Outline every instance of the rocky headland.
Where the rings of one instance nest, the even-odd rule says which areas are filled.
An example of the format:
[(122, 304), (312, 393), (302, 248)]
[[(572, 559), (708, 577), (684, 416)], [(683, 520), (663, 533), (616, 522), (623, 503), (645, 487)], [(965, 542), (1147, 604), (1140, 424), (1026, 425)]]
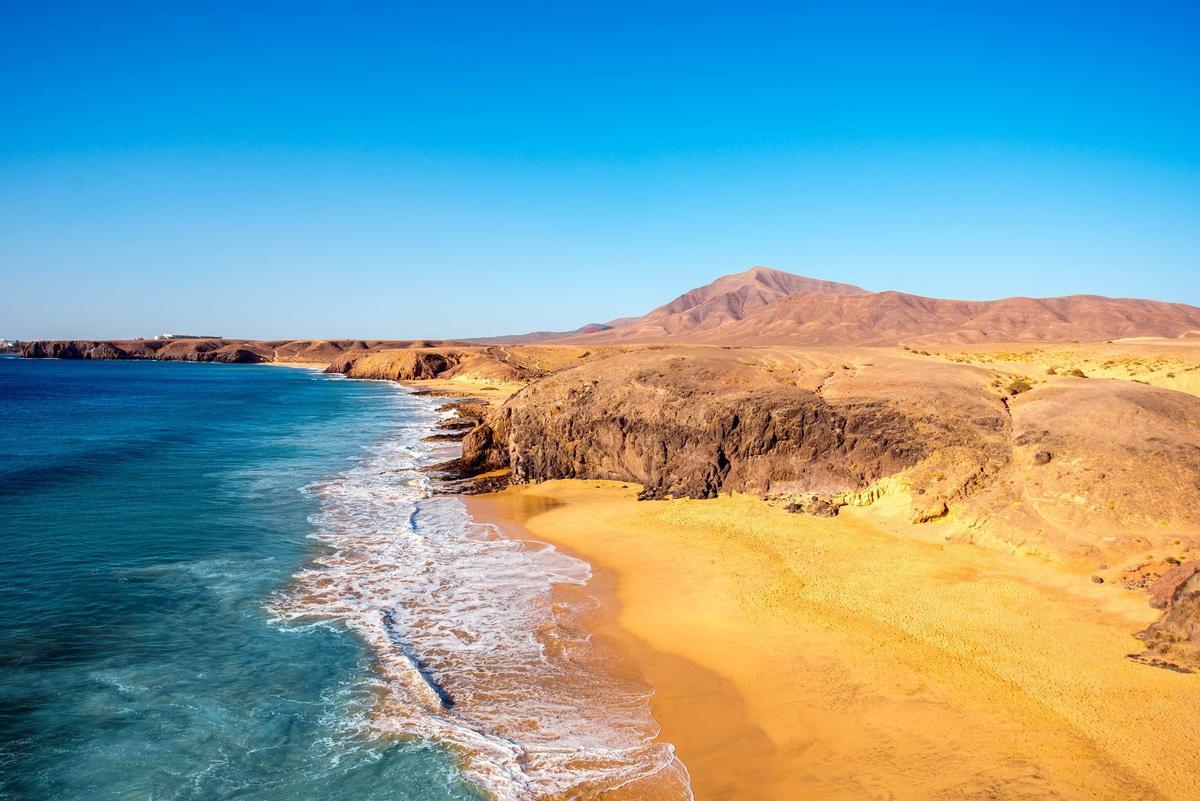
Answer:
[(349, 353), (363, 353), (388, 348), (406, 348), (440, 345), (447, 343), (424, 340), (419, 341), (347, 340), (277, 340), (211, 339), (190, 337), (177, 339), (89, 340), (37, 340), (21, 343), (18, 352), (27, 358), (87, 359), (92, 360), (154, 360), (235, 363), (329, 363)]
[[(613, 480), (638, 485), (641, 499), (705, 498), (745, 492), (802, 515), (834, 516), (847, 507), (870, 510), (881, 525), (924, 540), (974, 543), (1054, 561), (1095, 581), (1140, 591), (1200, 557), (1200, 349), (1200, 309), (1176, 304), (1083, 297), (1044, 300), (1014, 299), (987, 304), (918, 299), (757, 268), (691, 291), (647, 314), (563, 334), (532, 334), (500, 341), (216, 340), (37, 341), (22, 344), (20, 353), (29, 358), (154, 359), (243, 363), (316, 363), (349, 377), (413, 382), (425, 392), (471, 398), (446, 405), (453, 415), (434, 437), (462, 441), (462, 456), (437, 468), (463, 490), (563, 479)], [(1189, 577), (1164, 597), (1165, 617), (1143, 635), (1157, 663), (1197, 668), (1195, 581)]]

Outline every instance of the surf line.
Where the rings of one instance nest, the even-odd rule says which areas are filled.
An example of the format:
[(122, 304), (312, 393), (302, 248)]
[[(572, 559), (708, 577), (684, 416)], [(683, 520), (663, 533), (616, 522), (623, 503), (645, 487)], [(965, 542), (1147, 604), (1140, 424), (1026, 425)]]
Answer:
[(435, 696), (438, 704), (443, 710), (451, 710), (455, 704), (453, 696), (437, 678), (429, 667), (406, 640), (398, 633), (394, 611), (390, 609), (385, 609), (381, 611), (384, 628), (391, 643), (396, 646), (422, 682)]

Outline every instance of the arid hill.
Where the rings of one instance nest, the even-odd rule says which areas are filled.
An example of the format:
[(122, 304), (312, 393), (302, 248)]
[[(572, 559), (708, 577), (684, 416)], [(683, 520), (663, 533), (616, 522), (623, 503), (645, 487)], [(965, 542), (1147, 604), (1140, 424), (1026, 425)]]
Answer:
[(643, 315), (590, 324), (568, 332), (539, 331), (525, 334), (449, 341), (179, 339), (175, 340), (37, 341), (22, 344), (21, 353), (32, 357), (132, 359), (144, 358), (242, 362), (333, 362), (351, 354), (418, 347), (522, 345), (561, 343), (585, 347), (606, 343), (637, 344), (697, 343), (727, 345), (912, 345), (1065, 342), (1096, 342), (1133, 337), (1200, 338), (1200, 308), (1183, 304), (1083, 295), (1039, 299), (1018, 297), (994, 301), (965, 301), (930, 298), (895, 291), (871, 292), (853, 285), (809, 278), (763, 267), (754, 267), (691, 290)]
[(964, 301), (929, 298), (894, 291), (870, 292), (851, 285), (811, 279), (760, 266), (692, 290), (642, 316), (611, 321), (604, 330), (567, 335), (560, 341), (585, 342), (687, 342), (732, 345), (784, 345), (843, 344), (876, 345), (948, 343), (1099, 341), (1136, 336), (1179, 337), (1200, 331), (1200, 308), (1167, 302), (1082, 295), (1041, 299), (1020, 297), (994, 301)]
[(1200, 398), (1131, 381), (1097, 380), (1072, 376), (1027, 376), (1003, 367), (964, 364), (902, 352), (864, 349), (718, 348), (687, 346), (629, 352), (564, 370), (530, 384), (497, 409), (485, 429), (468, 436), (464, 456), (469, 470), (510, 466), (515, 482), (563, 478), (615, 479), (643, 484), (646, 497), (707, 497), (732, 490), (801, 500), (815, 496), (831, 505), (868, 503), (890, 493), (904, 521), (953, 520), (956, 535), (1018, 551), (1065, 559), (1120, 560), (1147, 545), (1185, 550), (1200, 545), (1200, 513), (1189, 500), (1200, 488)]
[(508, 386), (514, 391), (531, 382), (586, 362), (598, 360), (639, 347), (610, 345), (590, 348), (568, 345), (453, 345), (437, 347), (428, 344), (402, 347), (379, 347), (374, 349), (346, 351), (329, 363), (326, 372), (344, 374), (349, 377), (403, 381), (420, 381), (433, 379), (470, 384), (495, 384)]
[(593, 333), (607, 330), (611, 328), (611, 324), (591, 323), (570, 331), (538, 331), (515, 335), (483, 337), (472, 338), (464, 341), (474, 344), (533, 344), (557, 340), (576, 335)]

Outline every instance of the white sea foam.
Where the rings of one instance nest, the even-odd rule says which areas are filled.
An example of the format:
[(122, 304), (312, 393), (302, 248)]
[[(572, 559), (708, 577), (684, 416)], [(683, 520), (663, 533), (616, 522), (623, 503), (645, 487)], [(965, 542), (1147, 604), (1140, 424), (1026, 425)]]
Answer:
[(459, 498), (430, 495), (429, 479), (417, 469), (453, 453), (422, 441), (440, 417), (428, 399), (397, 392), (400, 422), (394, 434), (334, 480), (309, 488), (322, 502), (315, 519), (316, 537), (331, 549), (297, 577), (295, 587), (274, 605), (277, 616), (287, 621), (338, 620), (370, 644), (377, 661), (378, 701), (370, 716), (375, 731), (439, 743), (457, 754), (464, 772), (497, 799), (583, 798), (624, 787), (641, 798), (691, 799), (687, 773), (670, 746), (652, 741), (658, 732), (649, 710), (650, 689), (615, 673), (606, 662), (608, 656), (572, 623), (580, 611), (551, 593), (556, 584), (584, 584), (590, 576), (589, 566), (546, 545), (515, 541), (472, 521)]

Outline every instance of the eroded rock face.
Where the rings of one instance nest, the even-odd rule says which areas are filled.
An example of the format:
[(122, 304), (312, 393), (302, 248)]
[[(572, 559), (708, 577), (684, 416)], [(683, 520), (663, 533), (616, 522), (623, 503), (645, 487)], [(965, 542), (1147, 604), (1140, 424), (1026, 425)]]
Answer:
[(829, 403), (815, 391), (784, 383), (753, 367), (716, 356), (665, 353), (614, 357), (595, 367), (587, 365), (541, 380), (513, 396), (487, 423), (464, 440), (464, 462), (489, 469), (508, 465), (515, 483), (561, 478), (613, 479), (643, 484), (643, 498), (683, 497), (706, 498), (727, 490), (767, 493), (784, 487), (789, 492), (835, 492), (858, 489), (918, 462), (926, 447), (908, 417), (883, 400), (863, 400)]
[(1190, 562), (1176, 565), (1168, 570), (1149, 587), (1150, 606), (1157, 609), (1169, 609), (1172, 605), (1177, 591), (1189, 580), (1200, 571), (1200, 562)]
[(240, 363), (258, 363), (268, 360), (267, 351), (261, 343), (243, 343), (220, 340), (187, 339), (183, 340), (73, 341), (35, 341), (24, 344), (19, 352), (26, 358), (50, 358), (96, 360), (153, 360)]
[(356, 351), (345, 353), (330, 364), (326, 372), (343, 373), (352, 378), (362, 378), (407, 381), (435, 379), (448, 379), (460, 377), (504, 383), (522, 383), (540, 376), (539, 372), (513, 362), (505, 348), (489, 348), (385, 349), (368, 352)]
[(459, 474), (471, 475), (509, 467), (508, 426), (508, 416), (502, 413), (490, 421), (480, 425), (468, 432), (462, 442), (462, 455), (457, 466)]
[(331, 363), (325, 373), (342, 373), (354, 378), (362, 378), (403, 381), (432, 379), (442, 375), (461, 362), (462, 355), (454, 350), (432, 351), (409, 349), (347, 354)]
[(1158, 666), (1186, 670), (1200, 669), (1200, 561), (1177, 566), (1162, 576), (1150, 590), (1152, 604), (1160, 608), (1165, 605), (1166, 611), (1162, 617), (1137, 635), (1148, 647), (1144, 654), (1132, 654), (1132, 658)]
[(349, 364), (369, 353), (433, 347), (439, 343), (425, 340), (253, 340), (181, 337), (173, 339), (145, 339), (98, 341), (89, 340), (61, 341), (45, 340), (22, 343), (18, 352), (26, 358), (45, 358), (123, 360), (210, 361), (233, 363), (284, 362), (322, 363), (339, 361)]
[(35, 341), (24, 343), (20, 350), (21, 356), (27, 358), (95, 359), (115, 359), (122, 358), (122, 352), (109, 343), (90, 341)]
[(232, 348), (220, 349), (213, 352), (210, 361), (224, 363), (237, 363), (241, 364), (258, 363), (263, 362), (264, 358), (259, 354), (245, 348), (236, 347)]

